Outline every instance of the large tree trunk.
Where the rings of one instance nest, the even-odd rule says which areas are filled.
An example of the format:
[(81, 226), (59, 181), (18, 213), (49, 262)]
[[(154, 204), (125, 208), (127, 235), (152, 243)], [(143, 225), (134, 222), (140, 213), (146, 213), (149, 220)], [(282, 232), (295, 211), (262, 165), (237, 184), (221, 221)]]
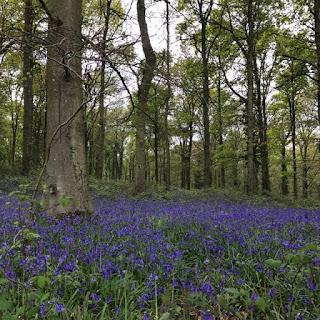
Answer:
[(247, 84), (248, 88), (247, 105), (247, 154), (248, 161), (247, 166), (247, 191), (249, 194), (256, 193), (258, 185), (257, 172), (255, 160), (254, 135), (254, 126), (253, 103), (253, 97), (254, 93), (253, 86), (254, 56), (254, 44), (253, 7), (252, 0), (249, 0), (248, 7), (248, 25), (249, 29), (248, 38), (247, 66)]
[(154, 72), (156, 61), (156, 57), (150, 42), (145, 16), (145, 5), (144, 0), (137, 0), (137, 8), (138, 20), (141, 36), (142, 45), (144, 53), (146, 59), (145, 64), (145, 68), (143, 71), (143, 78), (138, 90), (138, 107), (136, 115), (137, 118), (136, 123), (136, 156), (135, 163), (136, 165), (134, 194), (139, 194), (145, 191), (146, 187), (146, 182), (145, 178), (146, 174), (145, 145), (145, 134), (146, 114), (146, 110), (148, 98), (148, 95)]
[(24, 30), (25, 34), (24, 38), (23, 55), (23, 80), (24, 102), (23, 130), (23, 147), (22, 170), (22, 174), (27, 175), (31, 167), (32, 151), (33, 122), (33, 58), (32, 35), (33, 15), (32, 0), (25, 0), (24, 19), (25, 19)]
[[(86, 172), (84, 115), (82, 90), (81, 57), (82, 44), (81, 39), (82, 5), (81, 0), (48, 0), (48, 8), (50, 15), (47, 54), (47, 104), (48, 108), (47, 115), (47, 152), (48, 160), (46, 170), (46, 182), (47, 188), (43, 196), (43, 203), (49, 215), (55, 216), (62, 213), (67, 213), (80, 211), (85, 212), (92, 212), (93, 208), (90, 198), (87, 182)], [(71, 197), (69, 206), (65, 200), (63, 205), (59, 203), (59, 199)]]

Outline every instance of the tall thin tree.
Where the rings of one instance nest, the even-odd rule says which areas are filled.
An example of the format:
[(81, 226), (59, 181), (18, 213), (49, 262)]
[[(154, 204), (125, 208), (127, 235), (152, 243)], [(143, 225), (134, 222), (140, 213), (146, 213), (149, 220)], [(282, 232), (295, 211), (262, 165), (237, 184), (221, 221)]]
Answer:
[(33, 11), (32, 0), (25, 0), (24, 19), (25, 20), (24, 27), (23, 61), (23, 78), (24, 104), (23, 127), (23, 146), (22, 169), (22, 174), (28, 174), (31, 166), (32, 152), (33, 121), (33, 51), (32, 38), (33, 16)]
[(165, 166), (164, 171), (165, 183), (168, 189), (171, 183), (170, 172), (170, 141), (168, 123), (169, 110), (170, 104), (171, 91), (170, 58), (170, 30), (169, 1), (166, 1), (166, 31), (167, 35), (166, 44), (166, 75), (167, 91), (165, 103), (164, 126), (165, 148)]
[(112, 0), (107, 0), (106, 8), (102, 8), (104, 15), (104, 28), (103, 35), (101, 43), (101, 58), (100, 79), (100, 83), (99, 106), (99, 124), (98, 143), (98, 147), (96, 167), (96, 178), (102, 179), (103, 174), (104, 154), (105, 127), (105, 101), (104, 103), (105, 95), (105, 81), (106, 83), (105, 75), (106, 61), (105, 56), (107, 36), (109, 27)]

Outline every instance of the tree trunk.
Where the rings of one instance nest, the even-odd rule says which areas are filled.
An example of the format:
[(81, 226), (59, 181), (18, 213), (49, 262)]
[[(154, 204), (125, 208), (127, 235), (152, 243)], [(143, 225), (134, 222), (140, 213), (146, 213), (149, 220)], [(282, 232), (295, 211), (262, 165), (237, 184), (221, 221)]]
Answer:
[(202, 102), (203, 112), (204, 137), (204, 173), (203, 171), (204, 177), (204, 187), (210, 188), (212, 181), (211, 164), (210, 139), (210, 133), (209, 110), (209, 79), (208, 58), (207, 54), (206, 33), (206, 29), (207, 21), (202, 16), (201, 41), (202, 67), (203, 67), (203, 98)]
[(171, 182), (170, 175), (170, 142), (168, 126), (169, 105), (171, 94), (170, 71), (170, 43), (169, 8), (169, 1), (166, 1), (166, 27), (167, 37), (166, 60), (166, 73), (167, 91), (165, 103), (164, 126), (165, 148), (165, 166), (164, 170), (165, 174), (165, 184), (168, 189), (169, 187)]
[(154, 137), (154, 152), (155, 160), (154, 158), (155, 164), (155, 181), (157, 185), (159, 182), (159, 125), (159, 112), (158, 108), (155, 108), (155, 113), (154, 118), (155, 116)]
[(33, 14), (32, 0), (25, 0), (25, 5), (24, 16), (25, 22), (24, 27), (25, 37), (24, 35), (23, 57), (23, 80), (24, 102), (23, 129), (23, 146), (22, 169), (22, 174), (27, 175), (31, 167), (32, 153), (33, 120), (33, 57), (32, 36)]
[(190, 190), (191, 186), (191, 159), (192, 151), (193, 135), (193, 131), (192, 133), (193, 128), (193, 124), (190, 120), (189, 125), (189, 138), (188, 147), (188, 151), (186, 159), (186, 180), (187, 190)]
[(254, 42), (253, 9), (252, 0), (249, 0), (248, 7), (248, 23), (249, 31), (248, 36), (247, 69), (247, 88), (248, 92), (247, 97), (247, 147), (247, 162), (247, 192), (250, 194), (256, 193), (258, 185), (257, 172), (255, 160), (254, 130), (253, 100), (253, 94), (254, 92), (253, 88), (254, 54)]
[(269, 193), (270, 189), (269, 168), (267, 143), (267, 139), (264, 120), (262, 101), (261, 88), (261, 83), (256, 58), (254, 58), (254, 71), (256, 87), (256, 99), (257, 115), (259, 135), (259, 145), (261, 161), (262, 181), (261, 180), (262, 190)]
[(284, 196), (288, 195), (288, 178), (287, 174), (286, 157), (286, 145), (285, 141), (286, 141), (285, 139), (282, 143), (281, 148), (281, 154), (282, 158), (281, 167), (281, 191)]
[(301, 147), (302, 166), (302, 196), (305, 200), (308, 196), (308, 171), (307, 158), (308, 144), (305, 140), (304, 143)]
[[(80, 211), (85, 212), (92, 212), (93, 208), (90, 197), (87, 183), (86, 170), (85, 144), (84, 106), (82, 93), (81, 56), (82, 45), (81, 38), (82, 8), (82, 0), (49, 0), (48, 9), (51, 14), (48, 33), (47, 64), (47, 104), (48, 108), (47, 115), (47, 154), (48, 160), (46, 168), (46, 182), (47, 188), (44, 192), (42, 202), (49, 215), (55, 216), (60, 214)], [(60, 199), (70, 197), (73, 201), (64, 201), (63, 205), (58, 203)]]
[(137, 127), (136, 132), (136, 157), (135, 162), (136, 166), (134, 194), (138, 195), (146, 190), (146, 182), (145, 178), (146, 174), (145, 149), (145, 134), (146, 112), (147, 103), (148, 99), (148, 95), (152, 80), (156, 61), (156, 57), (150, 42), (145, 16), (145, 5), (144, 0), (137, 0), (137, 8), (138, 20), (141, 36), (142, 45), (144, 53), (146, 59), (145, 64), (145, 68), (143, 71), (143, 78), (138, 90), (138, 107), (136, 115), (137, 119), (136, 124)]
[(266, 105), (266, 97), (267, 96), (263, 95), (262, 102), (262, 140), (263, 142), (261, 146), (262, 176), (263, 181), (262, 186), (263, 190), (267, 191), (271, 191), (271, 186), (269, 168), (269, 156), (268, 139), (267, 130), (268, 126), (267, 126)]
[(315, 42), (316, 46), (317, 62), (317, 76), (317, 97), (318, 117), (318, 122), (320, 126), (320, 0), (314, 0), (314, 8), (315, 32)]
[[(219, 71), (218, 80), (218, 89), (217, 87), (218, 92), (218, 96), (217, 111), (218, 115), (219, 141), (220, 152), (223, 152), (224, 145), (223, 140), (223, 127), (222, 112), (221, 93), (221, 78), (220, 73)], [(221, 187), (224, 188), (225, 188), (225, 166), (223, 161), (220, 166), (220, 177)]]
[(105, 58), (106, 42), (109, 25), (111, 4), (112, 0), (107, 0), (106, 7), (106, 12), (104, 18), (105, 18), (105, 22), (102, 41), (101, 42), (101, 56), (102, 60), (101, 64), (100, 73), (101, 81), (99, 99), (99, 118), (100, 116), (99, 122), (98, 145), (97, 157), (96, 168), (96, 176), (98, 179), (102, 179), (103, 175), (104, 154), (105, 154), (104, 150), (105, 130), (105, 108), (104, 104), (105, 92), (105, 71), (106, 63)]
[(16, 151), (17, 135), (18, 123), (19, 117), (17, 112), (15, 112), (12, 110), (11, 116), (11, 120), (12, 138), (12, 145), (10, 155), (10, 163), (13, 168), (15, 165), (15, 155)]
[(296, 201), (298, 197), (297, 176), (297, 170), (296, 149), (296, 121), (295, 104), (295, 100), (293, 96), (292, 99), (289, 99), (290, 118), (291, 122), (291, 131), (292, 151), (293, 171), (293, 188), (294, 198)]
[(184, 137), (182, 142), (180, 142), (180, 146), (181, 152), (180, 150), (181, 164), (181, 188), (185, 189), (186, 185), (186, 149), (186, 142)]

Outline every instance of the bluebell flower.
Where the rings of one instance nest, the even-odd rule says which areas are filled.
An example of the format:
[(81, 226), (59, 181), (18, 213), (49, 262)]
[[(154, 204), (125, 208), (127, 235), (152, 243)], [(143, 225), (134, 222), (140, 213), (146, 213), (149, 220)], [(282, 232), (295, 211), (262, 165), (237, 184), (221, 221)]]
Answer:
[(91, 295), (92, 300), (99, 301), (97, 302), (101, 301), (101, 299), (99, 295), (95, 292), (91, 294)]
[(270, 288), (269, 291), (269, 296), (272, 298), (277, 298), (277, 290), (274, 288)]
[(259, 295), (256, 293), (254, 293), (251, 298), (254, 302), (255, 301), (259, 299)]
[(45, 316), (46, 306), (44, 302), (40, 305), (40, 318), (45, 318)]
[(57, 312), (60, 313), (65, 311), (65, 308), (62, 303), (58, 302), (55, 303)]
[(108, 297), (105, 299), (108, 304), (112, 302), (112, 297)]
[(317, 291), (318, 287), (318, 286), (314, 281), (310, 280), (308, 282), (308, 286), (309, 290), (314, 292)]
[(208, 313), (210, 312), (202, 311), (202, 319), (205, 320), (212, 320), (214, 319), (212, 314)]

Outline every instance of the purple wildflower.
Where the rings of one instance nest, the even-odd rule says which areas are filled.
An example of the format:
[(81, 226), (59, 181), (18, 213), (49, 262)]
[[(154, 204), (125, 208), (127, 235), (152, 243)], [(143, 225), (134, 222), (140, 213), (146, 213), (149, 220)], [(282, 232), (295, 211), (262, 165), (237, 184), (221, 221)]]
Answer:
[(255, 301), (259, 299), (259, 295), (256, 293), (254, 293), (251, 298), (254, 302)]
[(44, 302), (40, 305), (40, 318), (45, 318), (45, 314), (46, 306)]
[(314, 281), (310, 280), (308, 282), (308, 286), (309, 290), (314, 292), (317, 291), (318, 287), (318, 286)]

